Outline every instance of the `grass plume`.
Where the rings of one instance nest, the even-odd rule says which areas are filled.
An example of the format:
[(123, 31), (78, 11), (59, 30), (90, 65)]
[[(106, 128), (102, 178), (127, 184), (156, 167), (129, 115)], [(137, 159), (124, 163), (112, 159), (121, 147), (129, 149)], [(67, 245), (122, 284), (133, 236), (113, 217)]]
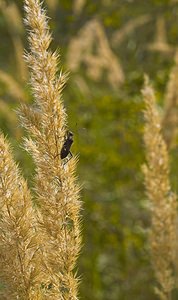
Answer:
[(21, 121), (29, 133), (29, 137), (25, 142), (25, 149), (31, 153), (36, 165), (36, 174), (35, 187), (39, 209), (38, 223), (43, 240), (43, 262), (48, 278), (46, 284), (47, 299), (77, 299), (77, 289), (78, 281), (74, 270), (76, 262), (80, 249), (80, 214), (81, 204), (79, 198), (79, 187), (76, 181), (75, 173), (77, 158), (73, 156), (70, 160), (61, 160), (60, 153), (64, 143), (67, 130), (66, 112), (62, 100), (62, 92), (66, 79), (66, 75), (61, 72), (58, 76), (58, 63), (59, 57), (57, 52), (52, 52), (48, 49), (52, 39), (49, 30), (48, 22), (45, 11), (39, 0), (25, 0), (25, 7), (26, 15), (25, 22), (28, 27), (30, 51), (25, 56), (27, 62), (30, 69), (31, 79), (31, 85), (35, 101), (35, 105), (30, 109), (24, 105), (21, 110)]
[(146, 78), (144, 88), (142, 92), (143, 94), (145, 105), (145, 109), (144, 114), (146, 123), (144, 130), (144, 138), (147, 164), (143, 168), (145, 179), (145, 185), (148, 197), (151, 203), (152, 210), (151, 208), (152, 221), (150, 237), (152, 263), (158, 285), (156, 291), (161, 300), (170, 300), (172, 291), (175, 287), (175, 278), (174, 273), (176, 242), (176, 224), (177, 206), (176, 195), (171, 190), (169, 178), (169, 169), (168, 154), (166, 144), (162, 136), (161, 129), (161, 121), (156, 106), (156, 102), (154, 92), (147, 79)]
[(3, 291), (5, 295), (8, 295), (8, 299), (16, 299), (25, 300), (40, 299), (40, 293), (37, 297), (37, 292), (41, 278), (40, 277), (39, 243), (36, 232), (36, 225), (33, 208), (32, 207), (31, 196), (26, 182), (20, 174), (18, 168), (13, 159), (9, 145), (2, 134), (0, 134), (0, 202), (0, 256), (1, 274), (0, 272), (1, 279), (4, 284), (7, 291)]

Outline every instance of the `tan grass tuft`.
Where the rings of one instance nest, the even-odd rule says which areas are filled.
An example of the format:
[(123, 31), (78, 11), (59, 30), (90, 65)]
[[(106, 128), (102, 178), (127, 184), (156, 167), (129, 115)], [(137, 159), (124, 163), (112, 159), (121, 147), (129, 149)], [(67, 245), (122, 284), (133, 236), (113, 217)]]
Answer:
[(144, 131), (144, 138), (147, 164), (143, 168), (145, 179), (145, 185), (148, 197), (151, 203), (152, 222), (150, 235), (151, 253), (152, 263), (158, 285), (156, 291), (162, 300), (170, 300), (172, 291), (175, 287), (174, 266), (175, 262), (176, 236), (176, 226), (177, 206), (176, 195), (171, 190), (169, 179), (169, 166), (167, 148), (161, 133), (161, 124), (160, 117), (156, 108), (156, 102), (154, 92), (147, 79), (143, 91), (143, 95), (146, 107), (144, 113), (146, 123)]
[(11, 154), (10, 147), (2, 134), (0, 134), (0, 270), (0, 276), (7, 290), (4, 295), (8, 295), (8, 299), (14, 299), (29, 300), (36, 299), (40, 300), (40, 294), (36, 297), (36, 289), (38, 289), (41, 281), (40, 274), (39, 243), (36, 232), (36, 224), (32, 207), (31, 197), (26, 182), (21, 176)]
[(70, 159), (62, 160), (60, 156), (60, 152), (64, 143), (67, 129), (66, 124), (66, 113), (62, 101), (62, 92), (66, 79), (66, 75), (61, 73), (57, 75), (58, 68), (57, 67), (59, 57), (57, 53), (52, 53), (48, 48), (51, 41), (51, 37), (45, 12), (38, 0), (26, 0), (25, 4), (26, 18), (25, 22), (30, 27), (29, 34), (30, 52), (25, 55), (26, 59), (31, 72), (31, 84), (35, 101), (35, 105), (30, 110), (25, 106), (22, 107), (21, 114), (21, 119), (30, 136), (25, 143), (25, 147), (32, 155), (36, 165), (36, 183), (35, 187), (39, 209), (39, 228), (43, 238), (43, 264), (48, 277), (45, 287), (46, 299), (68, 299), (72, 300), (77, 299), (77, 290), (78, 280), (74, 271), (76, 262), (80, 249), (80, 216), (79, 216), (81, 204), (79, 198), (79, 187), (76, 181), (75, 172), (77, 160), (75, 156)]

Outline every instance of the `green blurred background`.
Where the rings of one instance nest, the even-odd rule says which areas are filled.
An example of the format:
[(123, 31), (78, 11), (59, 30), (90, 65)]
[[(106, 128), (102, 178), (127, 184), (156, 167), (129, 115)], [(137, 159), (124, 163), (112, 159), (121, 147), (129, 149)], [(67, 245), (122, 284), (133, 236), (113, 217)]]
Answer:
[[(72, 147), (73, 153), (79, 154), (80, 158), (78, 169), (79, 180), (82, 185), (83, 215), (82, 233), (83, 237), (83, 246), (78, 263), (78, 272), (81, 277), (80, 298), (88, 300), (127, 300), (131, 298), (135, 300), (153, 300), (158, 298), (154, 295), (154, 276), (150, 261), (148, 235), (150, 223), (149, 203), (145, 196), (141, 166), (144, 162), (144, 147), (142, 138), (144, 121), (142, 112), (143, 108), (143, 101), (140, 90), (142, 89), (144, 72), (149, 75), (155, 88), (160, 112), (164, 110), (164, 99), (170, 72), (174, 64), (174, 58), (178, 44), (178, 1), (138, 0), (45, 0), (53, 36), (52, 49), (60, 48), (62, 69), (71, 73), (63, 93), (63, 97), (69, 118), (69, 128), (74, 134), (75, 143)], [(22, 58), (24, 48), (28, 49), (26, 34), (23, 23), (23, 1), (6, 1), (0, 0), (0, 35), (1, 39), (0, 54), (0, 128), (9, 138), (14, 148), (14, 154), (31, 186), (33, 185), (34, 166), (30, 156), (25, 153), (21, 146), (24, 133), (18, 122), (15, 111), (21, 102), (32, 103), (33, 101), (28, 82), (28, 70)], [(177, 191), (177, 177), (178, 149), (176, 141), (170, 150), (171, 170), (171, 178), (173, 190)]]

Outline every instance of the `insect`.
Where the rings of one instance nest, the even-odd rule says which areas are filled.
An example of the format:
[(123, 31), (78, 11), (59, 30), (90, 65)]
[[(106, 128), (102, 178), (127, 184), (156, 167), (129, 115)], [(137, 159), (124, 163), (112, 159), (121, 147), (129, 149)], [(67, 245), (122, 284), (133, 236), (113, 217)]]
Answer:
[(72, 154), (70, 150), (71, 146), (73, 142), (73, 133), (71, 131), (67, 131), (66, 137), (60, 153), (61, 160), (62, 159), (63, 159), (67, 157), (69, 153), (70, 154), (72, 158)]

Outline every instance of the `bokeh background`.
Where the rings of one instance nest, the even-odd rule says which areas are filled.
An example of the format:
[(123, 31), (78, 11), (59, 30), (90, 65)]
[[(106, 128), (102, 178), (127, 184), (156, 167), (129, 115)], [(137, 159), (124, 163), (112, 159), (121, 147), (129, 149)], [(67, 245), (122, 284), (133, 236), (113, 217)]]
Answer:
[[(69, 118), (69, 128), (74, 134), (74, 144), (71, 151), (80, 156), (78, 171), (79, 180), (82, 185), (83, 215), (82, 231), (83, 237), (83, 247), (79, 258), (77, 270), (81, 277), (80, 298), (87, 300), (127, 300), (131, 298), (135, 300), (157, 300), (154, 291), (154, 275), (150, 263), (148, 234), (150, 225), (149, 203), (145, 195), (143, 175), (140, 168), (144, 162), (143, 128), (144, 124), (143, 113), (143, 101), (141, 94), (144, 72), (149, 75), (156, 92), (160, 114), (164, 117), (167, 104), (167, 91), (170, 75), (177, 63), (175, 59), (178, 45), (178, 1), (151, 0), (49, 0), (44, 2), (48, 11), (49, 21), (53, 36), (52, 49), (60, 49), (62, 70), (70, 72), (69, 79), (63, 93), (63, 98)], [(33, 186), (34, 166), (30, 157), (22, 148), (24, 134), (17, 117), (15, 111), (23, 101), (32, 105), (33, 101), (28, 82), (29, 74), (23, 59), (23, 51), (28, 48), (25, 29), (23, 22), (23, 0), (0, 0), (0, 128), (7, 135), (13, 146), (15, 157), (29, 182), (29, 186)], [(169, 147), (171, 170), (171, 179), (173, 190), (177, 191), (178, 159), (177, 135), (176, 130)], [(178, 123), (176, 115), (178, 104), (174, 105), (174, 124)], [(169, 120), (164, 122), (164, 127), (169, 133), (170, 119), (169, 114)], [(177, 299), (178, 293), (173, 296)]]

